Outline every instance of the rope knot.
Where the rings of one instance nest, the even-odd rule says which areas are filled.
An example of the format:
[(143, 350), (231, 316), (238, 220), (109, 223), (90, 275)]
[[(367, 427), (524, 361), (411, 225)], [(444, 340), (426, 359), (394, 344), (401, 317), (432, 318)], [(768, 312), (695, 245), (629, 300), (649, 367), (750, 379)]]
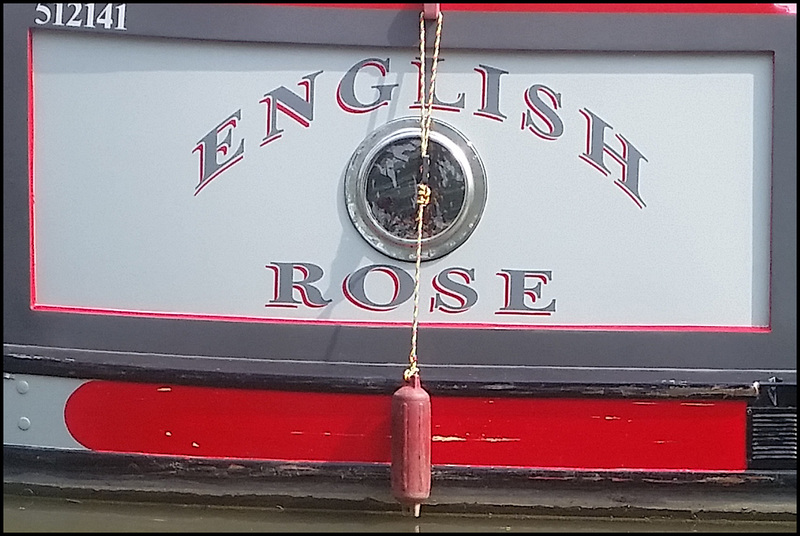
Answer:
[(417, 204), (422, 207), (427, 206), (430, 202), (431, 191), (430, 187), (425, 184), (419, 183), (417, 191)]
[(419, 370), (416, 364), (415, 360), (409, 367), (404, 370), (403, 377), (405, 381), (410, 381), (411, 378), (419, 373)]

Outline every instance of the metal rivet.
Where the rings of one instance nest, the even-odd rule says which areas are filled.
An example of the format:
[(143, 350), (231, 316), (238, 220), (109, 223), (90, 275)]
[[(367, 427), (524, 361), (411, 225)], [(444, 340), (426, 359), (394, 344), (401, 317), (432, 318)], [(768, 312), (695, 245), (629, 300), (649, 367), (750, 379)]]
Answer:
[(18, 422), (18, 426), (21, 430), (25, 430), (29, 429), (31, 425), (31, 421), (26, 417), (21, 417)]
[(27, 381), (22, 380), (17, 383), (16, 389), (17, 388), (18, 393), (23, 394), (27, 393), (29, 390), (29, 385)]

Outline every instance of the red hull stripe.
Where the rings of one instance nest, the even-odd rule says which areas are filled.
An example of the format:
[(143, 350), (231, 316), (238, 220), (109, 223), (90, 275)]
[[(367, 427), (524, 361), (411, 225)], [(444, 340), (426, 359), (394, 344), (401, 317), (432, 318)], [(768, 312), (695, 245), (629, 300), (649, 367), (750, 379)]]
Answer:
[[(89, 449), (104, 452), (311, 462), (390, 463), (390, 395), (308, 393), (92, 381), (83, 384), (69, 398), (64, 409), (67, 428), (77, 441)], [(432, 464), (588, 470), (742, 471), (746, 469), (746, 401), (543, 399), (433, 396), (432, 401)]]

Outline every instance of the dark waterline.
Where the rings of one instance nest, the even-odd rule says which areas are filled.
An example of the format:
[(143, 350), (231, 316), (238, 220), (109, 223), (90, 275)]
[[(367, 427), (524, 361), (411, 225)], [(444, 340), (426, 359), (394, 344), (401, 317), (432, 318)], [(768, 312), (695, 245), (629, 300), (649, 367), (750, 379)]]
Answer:
[(424, 514), (418, 519), (404, 517), (398, 513), (376, 513), (345, 511), (282, 510), (278, 508), (243, 508), (147, 503), (136, 503), (60, 498), (32, 497), (4, 494), (3, 532), (278, 532), (615, 532), (796, 532), (797, 521), (670, 519), (652, 517), (639, 519), (620, 518), (563, 517), (490, 515)]

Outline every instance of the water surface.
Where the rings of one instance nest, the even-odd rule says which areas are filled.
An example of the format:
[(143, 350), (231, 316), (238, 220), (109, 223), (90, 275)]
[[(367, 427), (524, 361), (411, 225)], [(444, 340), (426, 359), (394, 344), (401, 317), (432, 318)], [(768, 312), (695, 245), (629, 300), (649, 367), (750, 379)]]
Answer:
[(425, 513), (418, 519), (405, 517), (399, 513), (338, 511), (291, 510), (278, 508), (244, 508), (154, 503), (139, 503), (60, 498), (34, 497), (4, 494), (3, 532), (289, 532), (605, 532), (796, 532), (796, 521), (703, 520), (699, 519), (554, 517), (539, 516), (477, 515)]

